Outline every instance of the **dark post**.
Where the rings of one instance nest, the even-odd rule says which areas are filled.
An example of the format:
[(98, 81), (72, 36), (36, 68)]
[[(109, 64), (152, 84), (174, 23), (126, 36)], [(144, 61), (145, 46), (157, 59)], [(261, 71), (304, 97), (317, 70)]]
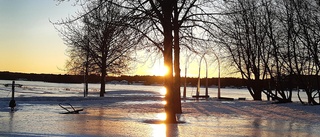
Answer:
[(90, 51), (89, 46), (89, 39), (87, 35), (86, 35), (84, 39), (86, 40), (86, 48), (85, 46), (86, 54), (86, 60), (84, 64), (85, 65), (84, 67), (85, 71), (84, 78), (85, 86), (84, 93), (84, 97), (87, 97), (88, 95), (88, 81), (89, 69), (88, 71), (89, 67), (89, 49)]
[(184, 85), (183, 98), (185, 101), (186, 99), (186, 93), (187, 79), (187, 65), (185, 68), (185, 74)]
[(11, 111), (14, 111), (14, 107), (16, 106), (16, 103), (14, 99), (15, 85), (15, 81), (13, 81), (12, 84), (12, 96), (11, 100), (9, 104), (9, 106), (11, 109)]
[(85, 68), (84, 73), (84, 97), (87, 97), (88, 95), (88, 60), (84, 62), (84, 70)]

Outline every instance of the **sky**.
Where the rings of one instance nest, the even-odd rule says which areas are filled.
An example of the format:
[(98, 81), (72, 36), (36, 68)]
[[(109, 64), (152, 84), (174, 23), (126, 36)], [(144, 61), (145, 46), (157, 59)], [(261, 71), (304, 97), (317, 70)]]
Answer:
[(0, 71), (22, 72), (31, 73), (42, 73), (61, 74), (65, 73), (62, 69), (67, 58), (66, 53), (66, 47), (53, 26), (49, 20), (53, 21), (57, 21), (68, 16), (73, 14), (77, 9), (71, 5), (73, 4), (66, 2), (58, 5), (58, 2), (53, 0), (0, 0)]
[[(55, 0), (0, 0), (0, 71), (20, 72), (29, 73), (66, 74), (64, 69), (65, 63), (68, 58), (66, 54), (67, 47), (59, 36), (59, 35), (50, 21), (55, 22), (65, 18), (69, 16), (76, 15), (75, 12), (81, 9), (72, 5), (74, 1), (60, 3)], [(164, 70), (163, 63), (163, 58), (152, 60), (145, 63), (138, 63), (134, 65), (137, 68), (128, 73), (131, 75), (162, 75)], [(200, 61), (193, 61), (188, 67), (188, 76), (197, 77), (199, 68), (198, 65)], [(217, 77), (217, 69), (210, 69), (209, 76), (212, 77)], [(181, 59), (181, 74), (184, 75), (185, 61)], [(201, 69), (201, 77), (205, 77), (205, 69)]]

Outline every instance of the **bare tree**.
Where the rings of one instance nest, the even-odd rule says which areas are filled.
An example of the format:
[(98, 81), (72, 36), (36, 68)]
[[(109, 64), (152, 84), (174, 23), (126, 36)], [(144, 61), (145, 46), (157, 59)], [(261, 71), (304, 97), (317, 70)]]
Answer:
[(214, 0), (210, 1), (196, 0), (165, 0), (161, 1), (147, 0), (126, 0), (126, 5), (120, 5), (128, 9), (132, 9), (132, 18), (141, 20), (140, 27), (136, 29), (145, 35), (145, 39), (149, 41), (163, 53), (165, 66), (168, 67), (168, 73), (165, 77), (165, 86), (167, 90), (166, 100), (167, 99), (166, 111), (168, 116), (167, 123), (176, 122), (175, 117), (175, 113), (181, 113), (180, 76), (180, 51), (181, 45), (185, 45), (189, 49), (196, 50), (189, 44), (193, 41), (207, 41), (205, 33), (209, 33), (212, 29), (212, 20), (209, 19), (214, 16), (212, 10), (205, 10), (209, 7), (214, 7)]
[[(264, 48), (262, 54), (267, 53), (266, 56), (262, 56), (263, 61), (265, 65), (265, 71), (267, 75), (268, 75), (270, 79), (267, 87), (264, 88), (268, 91), (262, 90), (267, 96), (271, 96), (272, 98), (281, 102), (291, 102), (292, 92), (293, 88), (292, 86), (292, 81), (291, 77), (286, 77), (293, 74), (292, 69), (289, 69), (292, 64), (292, 59), (289, 50), (290, 46), (287, 45), (285, 39), (286, 36), (284, 32), (281, 24), (279, 21), (279, 16), (275, 16), (281, 14), (281, 6), (275, 6), (278, 4), (273, 0), (262, 0), (262, 6), (264, 14), (265, 22), (265, 30), (267, 37)], [(272, 91), (274, 86), (274, 93)], [(285, 58), (286, 55), (289, 58)]]
[(224, 43), (226, 51), (228, 51), (233, 64), (238, 70), (241, 74), (242, 78), (247, 79), (247, 87), (250, 93), (254, 100), (261, 100), (261, 94), (263, 90), (263, 85), (262, 80), (266, 78), (264, 73), (266, 62), (263, 60), (269, 57), (269, 52), (265, 52), (263, 51), (269, 49), (265, 43), (267, 35), (266, 33), (264, 13), (261, 8), (262, 3), (258, 1), (248, 0), (236, 0), (234, 1), (229, 1), (225, 2), (226, 8), (225, 14), (225, 18), (220, 20), (219, 26), (221, 37), (217, 37), (219, 38), (221, 43)]
[[(308, 104), (320, 104), (314, 99), (319, 98), (319, 87), (320, 83), (319, 72), (319, 28), (319, 2), (312, 0), (308, 1), (300, 0), (295, 0), (291, 1), (285, 0), (280, 1), (272, 0), (261, 0), (257, 1), (249, 0), (232, 0), (225, 1), (223, 18), (219, 18), (218, 25), (219, 31), (215, 37), (218, 41), (228, 52), (233, 64), (242, 75), (242, 77), (248, 80), (248, 87), (249, 91), (255, 100), (261, 100), (261, 91), (275, 99), (281, 102), (291, 102), (292, 92), (295, 85), (304, 90), (308, 98)], [(269, 76), (270, 87), (261, 82), (267, 78)]]
[(319, 12), (319, 5), (318, 1), (310, 0), (312, 1), (294, 0), (285, 3), (287, 8), (291, 8), (289, 9), (292, 10), (292, 21), (294, 24), (291, 34), (297, 37), (292, 43), (294, 42), (298, 44), (297, 48), (299, 48), (293, 52), (298, 56), (293, 56), (296, 64), (292, 67), (294, 68), (296, 77), (303, 86), (302, 88), (307, 95), (308, 99), (308, 104), (319, 105), (319, 100), (318, 103), (315, 99), (320, 97), (319, 94), (319, 86), (320, 82), (319, 75), (319, 48), (320, 50), (319, 43), (320, 39), (319, 38), (320, 34), (319, 29), (320, 22), (319, 17), (320, 17)]
[[(60, 30), (60, 34), (61, 34), (63, 38), (75, 53), (81, 58), (83, 52), (77, 54), (77, 51), (86, 51), (89, 55), (91, 67), (95, 71), (101, 73), (101, 81), (100, 96), (103, 97), (105, 92), (105, 78), (108, 74), (119, 74), (123, 72), (128, 70), (129, 67), (128, 62), (132, 60), (130, 54), (133, 50), (134, 45), (136, 45), (139, 40), (139, 35), (134, 34), (124, 23), (129, 21), (126, 13), (119, 8), (120, 7), (114, 5), (112, 1), (92, 1), (84, 6), (84, 13), (75, 19), (69, 19), (57, 24), (62, 25), (62, 30)], [(74, 24), (76, 23), (82, 24), (80, 27)]]

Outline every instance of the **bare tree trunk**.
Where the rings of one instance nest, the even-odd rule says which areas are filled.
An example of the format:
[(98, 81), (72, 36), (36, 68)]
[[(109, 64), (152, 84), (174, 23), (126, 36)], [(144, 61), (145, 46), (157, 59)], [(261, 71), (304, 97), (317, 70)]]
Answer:
[(89, 58), (89, 57), (88, 53), (89, 54), (88, 52), (86, 56), (85, 67), (85, 75), (84, 79), (85, 85), (84, 93), (84, 97), (87, 97), (88, 95), (88, 82), (89, 68), (89, 60), (88, 62)]
[(100, 90), (100, 97), (104, 97), (105, 89), (105, 84), (106, 80), (105, 82), (106, 74), (106, 55), (103, 51), (102, 55), (101, 64), (101, 74), (100, 85), (101, 83)]
[(174, 11), (173, 27), (174, 31), (174, 70), (175, 74), (174, 89), (174, 99), (175, 109), (177, 114), (181, 114), (182, 113), (181, 104), (181, 100), (180, 83), (181, 78), (180, 73), (180, 49), (179, 36), (179, 32), (178, 15), (177, 2), (175, 2)]
[(173, 65), (172, 58), (173, 60), (172, 51), (173, 44), (172, 42), (173, 38), (172, 33), (172, 25), (171, 21), (172, 17), (172, 11), (173, 9), (171, 0), (164, 0), (161, 4), (163, 11), (163, 19), (164, 39), (164, 63), (165, 65), (168, 69), (168, 73), (165, 77), (164, 84), (167, 90), (166, 99), (167, 103), (165, 107), (165, 109), (167, 116), (166, 122), (169, 123), (177, 123), (176, 119), (175, 114), (176, 111), (174, 106), (173, 78)]
[(106, 74), (106, 70), (107, 69), (103, 68), (100, 70), (102, 71), (101, 74), (100, 85), (101, 83), (100, 90), (100, 97), (104, 97), (105, 89), (105, 84), (106, 80), (105, 82)]

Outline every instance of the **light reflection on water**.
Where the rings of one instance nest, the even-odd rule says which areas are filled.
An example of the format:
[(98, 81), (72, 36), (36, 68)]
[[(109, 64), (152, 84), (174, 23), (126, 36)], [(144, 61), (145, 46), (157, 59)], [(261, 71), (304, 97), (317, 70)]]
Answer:
[[(26, 97), (47, 96), (51, 96), (60, 97), (64, 96), (73, 97), (82, 97), (83, 93), (84, 85), (82, 84), (58, 83), (54, 83), (35, 81), (16, 81), (16, 84), (21, 84), (24, 86), (21, 88), (16, 88), (16, 97)], [(147, 86), (143, 85), (125, 85), (117, 84), (119, 85), (111, 84), (106, 84), (106, 92), (115, 91), (142, 91), (153, 92), (164, 96), (166, 92), (164, 86), (150, 85)], [(228, 88), (221, 88), (221, 96), (223, 97), (240, 98), (238, 97), (245, 98), (248, 100), (252, 100), (251, 96), (247, 89), (243, 88), (244, 89)], [(8, 80), (0, 80), (0, 97), (9, 97), (10, 92), (12, 87), (4, 87), (4, 85), (13, 82)], [(89, 83), (89, 97), (99, 97), (100, 84), (95, 84)], [(187, 87), (186, 93), (187, 97), (191, 97), (196, 94), (196, 87)], [(209, 97), (217, 97), (217, 88), (213, 87), (208, 89)], [(293, 92), (292, 97), (292, 101), (299, 101), (297, 96), (297, 92)], [(200, 90), (200, 95), (203, 95), (205, 93), (205, 89), (203, 86)], [(306, 96), (303, 92), (299, 95), (306, 101)], [(266, 96), (263, 94), (262, 98), (266, 101)], [(183, 95), (183, 87), (181, 87), (181, 95)]]
[(156, 115), (157, 119), (162, 120), (166, 120), (167, 116), (166, 113), (159, 113)]
[(167, 128), (166, 130), (166, 124), (153, 124), (149, 125), (151, 126), (153, 133), (152, 131), (152, 136), (155, 137), (166, 137)]
[(6, 132), (15, 133), (28, 133), (54, 135), (54, 134), (67, 135), (72, 134), (86, 136), (147, 136), (163, 137), (178, 136), (250, 136), (259, 136), (263, 137), (276, 136), (316, 136), (320, 135), (320, 128), (319, 124), (294, 121), (280, 120), (280, 121), (258, 118), (228, 117), (220, 117), (201, 115), (187, 114), (183, 114), (183, 120), (187, 123), (181, 124), (152, 124), (144, 123), (143, 120), (152, 119), (163, 113), (140, 113), (136, 112), (131, 114), (126, 109), (122, 109), (120, 105), (119, 108), (111, 109), (106, 107), (86, 108), (84, 113), (72, 115), (72, 114), (67, 115), (56, 113), (58, 111), (54, 107), (40, 106), (37, 111), (33, 106), (26, 105), (20, 110), (14, 113), (0, 112), (0, 136)]
[(298, 136), (296, 137), (305, 136), (319, 136), (320, 134), (319, 128), (320, 129), (319, 125), (302, 124), (290, 121), (282, 121), (266, 120), (258, 118), (256, 119), (250, 119), (228, 118), (225, 117), (221, 118), (214, 118), (208, 121), (189, 121), (185, 124), (179, 125), (179, 135), (183, 136), (187, 136), (191, 134), (197, 133), (197, 136), (257, 136), (261, 137), (278, 136)]
[[(183, 124), (150, 124), (142, 122), (144, 120), (157, 118), (162, 119), (157, 116), (161, 114), (163, 107), (160, 106), (158, 111), (149, 111), (151, 108), (141, 109), (141, 112), (133, 110), (138, 108), (142, 105), (157, 104), (162, 102), (149, 100), (144, 102), (138, 101), (127, 101), (120, 103), (116, 103), (111, 107), (107, 106), (111, 104), (104, 104), (99, 107), (95, 106), (88, 106), (83, 113), (75, 115), (65, 115), (59, 114), (61, 111), (56, 102), (54, 105), (50, 104), (18, 104), (19, 111), (12, 113), (0, 109), (0, 136), (20, 134), (33, 135), (63, 135), (102, 136), (181, 136), (260, 136), (264, 137), (271, 136), (320, 136), (320, 127), (318, 123), (295, 121), (297, 120), (277, 120), (265, 119), (262, 117), (241, 117), (236, 115), (218, 116), (210, 115), (210, 113), (201, 111), (200, 113), (183, 114), (182, 119), (187, 123)], [(48, 96), (66, 96), (70, 97), (77, 96), (82, 96), (83, 84), (66, 84), (44, 83), (38, 82), (34, 83), (30, 82), (24, 82), (23, 84), (29, 85), (30, 89), (17, 88), (17, 96), (39, 96), (43, 97)], [(108, 90), (112, 91), (133, 89), (135, 90), (159, 92), (164, 87), (158, 86), (115, 85), (107, 85)], [(222, 89), (222, 96), (233, 97), (247, 97), (251, 95), (244, 89)], [(0, 87), (1, 97), (7, 97), (10, 88)], [(88, 95), (98, 92), (94, 90), (99, 88), (98, 84), (91, 84), (91, 90)], [(212, 98), (216, 95), (216, 88), (210, 88), (209, 93)], [(195, 88), (189, 87), (187, 95), (189, 97), (193, 95)], [(220, 102), (222, 104), (235, 103), (233, 102)], [(7, 101), (3, 105), (8, 106)], [(133, 94), (142, 94), (136, 92)], [(158, 109), (157, 107), (152, 109), (154, 110)], [(1, 106), (4, 103), (0, 102)], [(135, 105), (135, 108), (130, 108)]]
[(160, 88), (159, 93), (160, 91), (160, 94), (164, 96), (165, 95), (167, 94), (167, 91), (165, 87), (161, 87), (163, 88)]

